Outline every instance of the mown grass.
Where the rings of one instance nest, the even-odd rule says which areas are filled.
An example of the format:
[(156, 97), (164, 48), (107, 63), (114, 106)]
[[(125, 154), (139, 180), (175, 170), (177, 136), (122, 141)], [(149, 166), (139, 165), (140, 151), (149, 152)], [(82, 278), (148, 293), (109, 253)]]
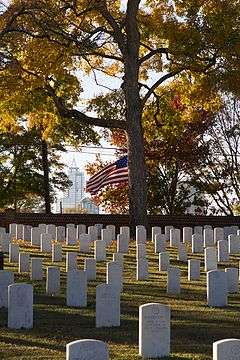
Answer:
[[(166, 273), (158, 271), (158, 255), (154, 255), (153, 244), (149, 241), (148, 248), (148, 253), (150, 277), (148, 281), (136, 281), (135, 242), (130, 245), (130, 251), (124, 260), (124, 287), (121, 299), (121, 326), (117, 328), (95, 328), (95, 291), (96, 285), (106, 280), (106, 262), (97, 263), (97, 281), (88, 282), (88, 307), (82, 309), (70, 308), (65, 305), (65, 285), (66, 281), (65, 262), (55, 264), (61, 266), (61, 293), (55, 297), (45, 295), (45, 279), (41, 282), (33, 281), (34, 291), (34, 328), (30, 330), (21, 330), (15, 331), (7, 328), (7, 309), (0, 309), (0, 360), (11, 359), (25, 360), (46, 359), (61, 360), (65, 359), (65, 348), (67, 343), (79, 339), (89, 338), (107, 341), (111, 360), (131, 360), (142, 359), (138, 354), (138, 309), (140, 305), (150, 302), (157, 302), (171, 305), (171, 356), (165, 359), (178, 360), (205, 360), (212, 359), (212, 342), (226, 338), (239, 337), (240, 321), (239, 317), (240, 305), (240, 295), (229, 295), (229, 304), (227, 308), (221, 309), (208, 308), (206, 304), (206, 275), (203, 270), (203, 255), (193, 255), (188, 248), (189, 258), (201, 258), (201, 281), (187, 282), (187, 265), (176, 260), (176, 250), (167, 248), (171, 255), (171, 264), (181, 267), (181, 294), (177, 296), (166, 295)], [(50, 255), (40, 253), (36, 247), (29, 247), (21, 242), (21, 251), (31, 252), (31, 256), (44, 257), (44, 269), (52, 264)], [(15, 282), (30, 282), (28, 274), (18, 274), (16, 265), (5, 260), (5, 268), (15, 272)], [(93, 248), (90, 254), (78, 254), (78, 268), (83, 268), (84, 258), (93, 256)], [(232, 256), (229, 264), (220, 264), (219, 267), (238, 266), (238, 256)], [(112, 254), (117, 250), (115, 241), (108, 249), (107, 254), (108, 261), (112, 260)], [(78, 247), (67, 247), (71, 251), (76, 251)], [(64, 246), (64, 256), (67, 248)]]

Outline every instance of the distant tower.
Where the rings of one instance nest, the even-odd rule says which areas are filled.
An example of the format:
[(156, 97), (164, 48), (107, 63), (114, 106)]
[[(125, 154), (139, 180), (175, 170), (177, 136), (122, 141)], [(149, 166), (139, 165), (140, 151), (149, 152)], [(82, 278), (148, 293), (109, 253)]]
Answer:
[(81, 201), (85, 196), (85, 192), (84, 188), (85, 184), (85, 180), (84, 173), (80, 171), (80, 170), (77, 166), (75, 159), (74, 157), (71, 165), (68, 170), (68, 177), (71, 183), (71, 184), (66, 195), (67, 196), (62, 199), (63, 208), (75, 208), (76, 210), (77, 206), (81, 203)]

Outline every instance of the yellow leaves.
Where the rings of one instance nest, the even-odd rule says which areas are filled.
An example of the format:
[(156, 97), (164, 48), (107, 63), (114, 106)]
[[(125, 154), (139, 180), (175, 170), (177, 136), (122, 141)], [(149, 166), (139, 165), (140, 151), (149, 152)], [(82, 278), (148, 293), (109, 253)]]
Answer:
[(56, 115), (52, 113), (45, 111), (47, 112), (42, 111), (41, 113), (29, 113), (27, 117), (28, 123), (29, 128), (36, 128), (41, 130), (42, 138), (47, 140), (53, 136), (55, 128), (58, 122), (58, 119)]
[(20, 127), (16, 119), (11, 113), (4, 111), (2, 112), (1, 110), (0, 115), (0, 132), (7, 133), (17, 133), (20, 129)]

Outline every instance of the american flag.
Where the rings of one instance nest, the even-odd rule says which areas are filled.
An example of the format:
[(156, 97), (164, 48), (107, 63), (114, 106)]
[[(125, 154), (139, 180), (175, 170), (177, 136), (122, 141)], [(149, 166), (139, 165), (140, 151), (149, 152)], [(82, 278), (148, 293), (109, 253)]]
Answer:
[(123, 182), (128, 181), (128, 159), (126, 155), (115, 162), (106, 166), (100, 171), (89, 179), (86, 184), (86, 191), (93, 195), (97, 194), (99, 190), (103, 188), (104, 186), (112, 184), (117, 184)]

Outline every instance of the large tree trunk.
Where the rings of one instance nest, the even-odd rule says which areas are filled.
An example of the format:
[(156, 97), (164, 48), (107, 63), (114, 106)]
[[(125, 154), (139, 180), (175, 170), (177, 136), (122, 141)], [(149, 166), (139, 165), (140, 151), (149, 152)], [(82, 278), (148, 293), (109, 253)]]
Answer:
[(50, 189), (49, 174), (49, 170), (48, 151), (48, 146), (46, 141), (44, 140), (43, 139), (41, 143), (42, 149), (42, 165), (44, 177), (44, 191), (45, 209), (45, 213), (47, 214), (51, 213), (51, 204)]
[(147, 194), (146, 173), (146, 169), (144, 153), (144, 144), (143, 131), (141, 122), (142, 118), (142, 108), (139, 90), (139, 60), (140, 36), (138, 28), (137, 15), (137, 11), (139, 4), (139, 0), (135, 0), (128, 3), (126, 22), (126, 28), (127, 40), (124, 57), (125, 61), (124, 64), (125, 68), (124, 89), (126, 104), (126, 116), (128, 141), (129, 181), (129, 203), (130, 225), (132, 230), (137, 225), (141, 224), (147, 226)]

